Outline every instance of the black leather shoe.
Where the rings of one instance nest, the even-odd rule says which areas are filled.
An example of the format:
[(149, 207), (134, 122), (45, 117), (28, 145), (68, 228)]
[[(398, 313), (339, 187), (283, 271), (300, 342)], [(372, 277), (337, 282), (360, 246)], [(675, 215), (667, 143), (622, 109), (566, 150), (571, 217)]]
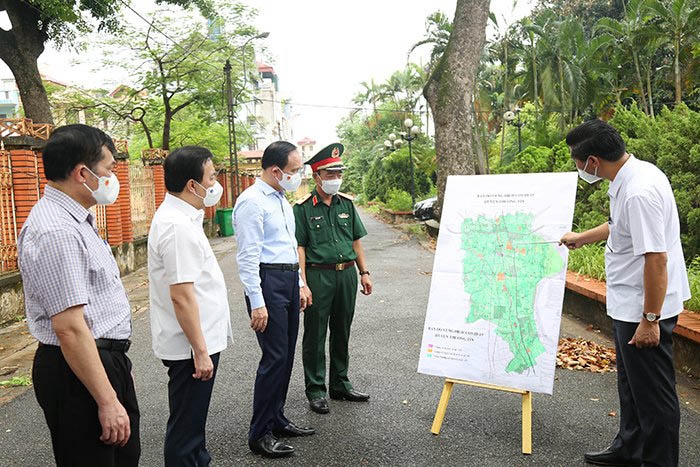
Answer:
[(315, 399), (310, 401), (309, 404), (310, 408), (315, 412), (319, 414), (325, 414), (329, 413), (329, 406), (327, 400), (324, 398)]
[(278, 440), (270, 433), (256, 441), (249, 441), (249, 446), (252, 452), (259, 454), (265, 457), (276, 458), (288, 456), (294, 454), (294, 448)]
[(595, 465), (608, 466), (612, 466), (627, 467), (625, 466), (636, 467), (640, 465), (640, 464), (625, 457), (618, 451), (612, 449), (612, 447), (611, 447), (599, 452), (589, 452), (584, 454), (584, 459), (586, 463)]
[(331, 399), (340, 400), (345, 400), (355, 402), (364, 402), (368, 401), (370, 397), (369, 394), (362, 393), (353, 389), (348, 392), (338, 392), (330, 391), (330, 395)]
[(276, 437), (295, 437), (310, 436), (316, 433), (314, 428), (308, 427), (300, 427), (296, 426), (292, 421), (286, 426), (277, 430), (273, 430), (273, 435)]

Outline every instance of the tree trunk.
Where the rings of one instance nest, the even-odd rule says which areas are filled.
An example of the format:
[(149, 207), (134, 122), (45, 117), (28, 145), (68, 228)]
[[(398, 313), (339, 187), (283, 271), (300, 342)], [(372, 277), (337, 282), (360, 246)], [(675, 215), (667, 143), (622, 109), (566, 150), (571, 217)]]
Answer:
[(654, 119), (655, 115), (653, 107), (653, 100), (651, 82), (651, 77), (650, 79), (651, 72), (651, 68), (652, 64), (648, 63), (646, 75), (646, 82), (648, 91), (649, 107), (650, 113), (649, 115)]
[(633, 60), (634, 62), (636, 75), (638, 82), (640, 90), (640, 95), (643, 109), (646, 115), (650, 115), (647, 105), (647, 102), (645, 96), (644, 86), (644, 82), (643, 82), (639, 65), (638, 53), (634, 50), (632, 50)]
[(566, 104), (565, 99), (565, 89), (563, 72), (562, 59), (560, 54), (557, 54), (558, 71), (559, 75), (560, 89), (560, 104), (561, 108), (560, 111), (560, 129), (563, 131), (566, 127), (567, 123), (565, 115), (570, 109), (565, 108)]
[(680, 53), (680, 38), (678, 33), (674, 39), (674, 64), (675, 86), (675, 104), (680, 104), (682, 101), (681, 80), (680, 71), (679, 57)]
[(168, 108), (166, 106), (166, 111), (164, 117), (164, 121), (162, 135), (162, 139), (161, 148), (165, 150), (170, 150), (170, 144), (169, 146), (170, 140), (171, 128), (172, 116)]
[(18, 1), (6, 1), (0, 0), (0, 10), (5, 10), (13, 27), (8, 31), (0, 30), (0, 59), (5, 62), (14, 75), (19, 92), (25, 115), (36, 123), (47, 123), (54, 124), (47, 95), (43, 85), (37, 64), (37, 60), (44, 50), (44, 44), (48, 39), (47, 30), (50, 22), (45, 20), (41, 27), (39, 26), (41, 18), (39, 12), (24, 2)]
[(477, 72), (485, 39), (485, 31), (489, 8), (489, 0), (457, 0), (453, 28), (446, 50), (429, 78), (423, 91), (434, 116), (437, 167), (438, 199), (436, 213), (439, 217), (441, 213), (447, 175), (470, 175), (475, 173), (475, 158), (472, 133), (474, 126), (474, 117), (471, 107)]
[(536, 119), (538, 118), (539, 110), (538, 82), (537, 65), (537, 56), (535, 50), (535, 46), (534, 41), (531, 45), (533, 52), (532, 60), (533, 66), (534, 93), (534, 97), (535, 115)]

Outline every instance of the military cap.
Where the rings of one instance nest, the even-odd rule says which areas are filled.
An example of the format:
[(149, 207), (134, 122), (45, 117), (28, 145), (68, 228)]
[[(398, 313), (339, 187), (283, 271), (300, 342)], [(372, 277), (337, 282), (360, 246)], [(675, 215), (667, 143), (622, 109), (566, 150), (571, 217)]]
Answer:
[(340, 171), (346, 169), (340, 157), (344, 150), (344, 146), (339, 143), (333, 143), (320, 150), (310, 159), (304, 163), (311, 166), (313, 172), (316, 172), (322, 169), (333, 171)]

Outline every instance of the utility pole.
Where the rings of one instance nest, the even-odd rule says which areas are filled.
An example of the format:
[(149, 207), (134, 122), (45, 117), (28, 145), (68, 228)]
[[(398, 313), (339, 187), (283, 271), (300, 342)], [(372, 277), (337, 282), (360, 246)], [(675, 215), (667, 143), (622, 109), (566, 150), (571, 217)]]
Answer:
[(227, 59), (224, 67), (225, 79), (225, 88), (227, 104), (228, 136), (229, 134), (229, 164), (231, 172), (230, 182), (232, 189), (232, 206), (234, 205), (238, 195), (238, 162), (236, 145), (235, 122), (233, 95), (231, 76), (231, 67), (230, 60)]

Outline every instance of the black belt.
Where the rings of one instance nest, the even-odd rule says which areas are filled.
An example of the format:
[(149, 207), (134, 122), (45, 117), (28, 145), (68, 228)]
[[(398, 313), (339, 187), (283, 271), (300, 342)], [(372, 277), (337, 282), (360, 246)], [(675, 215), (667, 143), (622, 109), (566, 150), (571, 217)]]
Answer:
[[(126, 353), (129, 349), (132, 342), (128, 339), (124, 339), (120, 340), (100, 338), (95, 340), (96, 348), (111, 351), (123, 352)], [(60, 349), (60, 346), (39, 342), (38, 345), (41, 347), (50, 347)]]
[(340, 271), (350, 268), (354, 266), (355, 262), (354, 260), (342, 263), (319, 264), (321, 263), (307, 263), (306, 267), (310, 269), (320, 269)]
[(295, 272), (299, 270), (299, 264), (297, 263), (290, 264), (276, 263), (260, 263), (260, 268), (263, 269), (278, 270), (287, 271), (291, 271)]
[(95, 340), (96, 345), (98, 349), (102, 349), (104, 350), (122, 352), (126, 353), (130, 349), (131, 341), (128, 339), (121, 339), (123, 340), (111, 339), (100, 338)]

